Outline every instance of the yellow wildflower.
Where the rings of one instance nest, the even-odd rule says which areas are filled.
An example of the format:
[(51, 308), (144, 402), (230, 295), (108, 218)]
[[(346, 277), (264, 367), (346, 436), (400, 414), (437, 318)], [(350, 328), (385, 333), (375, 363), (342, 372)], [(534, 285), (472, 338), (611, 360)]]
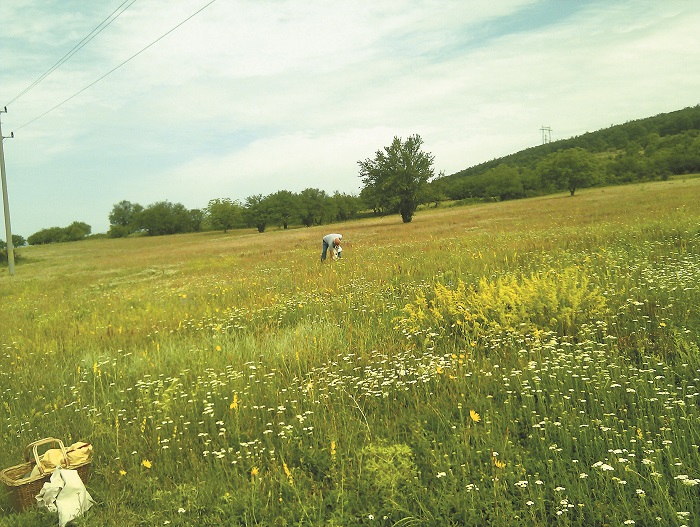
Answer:
[(251, 476), (254, 477), (258, 475), (259, 473), (259, 468), (256, 466), (252, 468), (250, 472)]
[(286, 463), (283, 463), (283, 468), (286, 475), (290, 484), (293, 485), (294, 485), (294, 483), (291, 471), (288, 467)]
[(144, 459), (141, 464), (144, 467), (148, 469), (149, 469), (152, 467), (152, 463), (150, 460), (146, 459)]
[(470, 418), (471, 418), (473, 422), (477, 423), (481, 421), (481, 416), (474, 410), (470, 410), (469, 415), (470, 413)]

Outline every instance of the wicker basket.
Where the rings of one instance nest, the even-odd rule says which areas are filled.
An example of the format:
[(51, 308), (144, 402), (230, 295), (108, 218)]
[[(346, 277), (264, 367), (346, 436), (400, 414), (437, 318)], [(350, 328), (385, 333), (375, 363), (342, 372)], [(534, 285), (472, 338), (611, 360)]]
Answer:
[[(64, 444), (60, 439), (52, 438), (46, 438), (32, 443), (25, 448), (24, 455), (26, 462), (4, 469), (0, 473), (0, 478), (10, 493), (10, 501), (15, 510), (22, 511), (36, 504), (36, 498), (43, 486), (50, 478), (54, 469), (46, 470), (39, 461), (40, 457), (38, 450), (39, 446), (52, 445), (57, 446), (62, 450), (64, 463), (67, 463), (68, 458)], [(82, 463), (74, 465), (61, 465), (65, 468), (77, 470), (78, 474), (84, 483), (88, 478), (91, 458)], [(33, 467), (38, 467), (38, 474), (30, 477)]]

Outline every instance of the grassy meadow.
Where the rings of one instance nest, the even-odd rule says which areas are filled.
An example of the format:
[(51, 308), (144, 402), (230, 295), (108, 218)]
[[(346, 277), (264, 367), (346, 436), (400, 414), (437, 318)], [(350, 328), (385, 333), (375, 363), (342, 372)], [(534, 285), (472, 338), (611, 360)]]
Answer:
[[(206, 233), (155, 238), (97, 239), (76, 243), (20, 248), (15, 277), (0, 269), (1, 467), (20, 464), (25, 445), (47, 436), (92, 442), (96, 453), (87, 487), (97, 503), (77, 524), (87, 526), (229, 525), (426, 526), (473, 525), (700, 526), (700, 177), (507, 202), (420, 211), (409, 225), (394, 216), (305, 229)], [(15, 515), (4, 492), (0, 498), (0, 526), (55, 526), (56, 514), (37, 510)], [(345, 237), (343, 261), (319, 263), (322, 235), (340, 231)]]

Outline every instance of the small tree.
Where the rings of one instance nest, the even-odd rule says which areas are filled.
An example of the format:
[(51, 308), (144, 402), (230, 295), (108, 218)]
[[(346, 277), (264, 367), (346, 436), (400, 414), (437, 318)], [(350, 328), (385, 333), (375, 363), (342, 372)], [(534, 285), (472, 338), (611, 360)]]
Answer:
[(487, 171), (484, 175), (487, 185), (485, 189), (486, 194), (490, 197), (496, 197), (501, 201), (522, 198), (525, 194), (520, 174), (517, 169), (504, 164), (501, 164), (496, 167)]
[(302, 224), (307, 227), (315, 225), (321, 225), (330, 221), (333, 213), (331, 199), (325, 191), (314, 188), (308, 188), (301, 191), (299, 195), (299, 213)]
[(539, 170), (543, 178), (553, 181), (560, 188), (566, 188), (572, 197), (578, 188), (589, 186), (593, 184), (595, 180), (596, 170), (596, 163), (593, 154), (579, 147), (553, 152), (547, 156), (539, 165)]
[[(13, 233), (12, 238), (12, 242), (13, 247), (20, 247), (25, 246), (27, 242), (25, 238), (19, 235)], [(0, 239), (0, 249), (4, 249), (8, 246), (4, 240)]]
[(370, 183), (361, 189), (359, 198), (366, 209), (371, 209), (375, 215), (380, 215), (384, 213), (383, 206), (383, 202), (374, 184)]
[(263, 233), (264, 232), (271, 217), (270, 204), (268, 199), (261, 194), (249, 196), (246, 200), (244, 216), (245, 216), (247, 225), (256, 227), (259, 233)]
[(270, 218), (272, 222), (287, 229), (290, 223), (299, 221), (299, 197), (290, 191), (286, 190), (281, 190), (270, 195), (266, 198), (269, 203), (270, 209)]
[(210, 227), (223, 230), (225, 232), (241, 223), (243, 212), (243, 206), (237, 201), (233, 201), (227, 197), (222, 199), (214, 199), (209, 201), (206, 211), (207, 217)]
[(148, 235), (153, 236), (192, 232), (192, 220), (190, 212), (183, 204), (179, 203), (174, 204), (167, 201), (162, 201), (150, 205), (138, 214), (137, 221), (138, 228), (146, 231)]
[(91, 226), (83, 222), (79, 222), (75, 221), (68, 226), (64, 230), (64, 237), (63, 241), (76, 241), (81, 240), (87, 237), (91, 234)]
[(330, 198), (330, 202), (334, 212), (334, 219), (337, 221), (346, 221), (356, 218), (361, 208), (361, 203), (358, 197), (336, 191)]
[[(0, 262), (8, 262), (8, 257), (7, 244), (4, 240), (0, 239)], [(12, 234), (12, 244), (14, 248), (23, 247), (27, 242), (21, 235)], [(15, 254), (15, 259), (17, 259), (19, 255)]]
[(420, 151), (423, 142), (419, 135), (412, 135), (405, 142), (395, 136), (390, 146), (376, 152), (375, 158), (358, 162), (360, 169), (360, 176), (366, 188), (371, 189), (370, 195), (377, 199), (382, 208), (398, 211), (401, 215), (404, 223), (410, 222), (418, 206), (427, 183), (434, 175), (433, 165), (434, 155)]
[(202, 228), (205, 218), (205, 212), (201, 209), (188, 209), (189, 221), (189, 225), (190, 229), (194, 232), (201, 232)]
[(127, 200), (124, 200), (114, 205), (109, 217), (110, 224), (110, 228), (107, 235), (112, 238), (118, 238), (127, 236), (138, 230), (138, 219), (143, 210), (143, 206), (139, 204), (133, 204)]

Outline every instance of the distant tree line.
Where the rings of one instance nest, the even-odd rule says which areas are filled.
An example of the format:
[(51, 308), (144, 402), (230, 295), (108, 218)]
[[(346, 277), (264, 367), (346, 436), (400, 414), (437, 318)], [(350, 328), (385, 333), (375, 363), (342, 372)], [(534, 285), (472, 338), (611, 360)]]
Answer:
[(197, 232), (202, 229), (203, 213), (200, 209), (187, 209), (183, 204), (166, 201), (156, 202), (145, 208), (141, 205), (124, 200), (114, 205), (109, 217), (110, 225), (108, 236), (114, 238), (124, 237), (139, 231), (152, 236), (193, 232)]
[(136, 234), (157, 235), (196, 232), (203, 230), (224, 230), (252, 227), (263, 233), (270, 225), (285, 229), (292, 225), (314, 226), (339, 221), (344, 221), (356, 218), (363, 205), (357, 196), (337, 192), (330, 196), (323, 190), (308, 188), (298, 193), (282, 190), (265, 196), (261, 194), (249, 196), (243, 203), (229, 198), (210, 199), (207, 208), (188, 210), (180, 203), (160, 202), (144, 207), (126, 200), (115, 204), (109, 216), (110, 226), (108, 236), (114, 238), (124, 237)]
[(37, 245), (82, 240), (91, 234), (91, 226), (83, 222), (72, 222), (68, 227), (53, 227), (41, 230), (31, 235), (27, 238), (27, 242), (31, 245)]

